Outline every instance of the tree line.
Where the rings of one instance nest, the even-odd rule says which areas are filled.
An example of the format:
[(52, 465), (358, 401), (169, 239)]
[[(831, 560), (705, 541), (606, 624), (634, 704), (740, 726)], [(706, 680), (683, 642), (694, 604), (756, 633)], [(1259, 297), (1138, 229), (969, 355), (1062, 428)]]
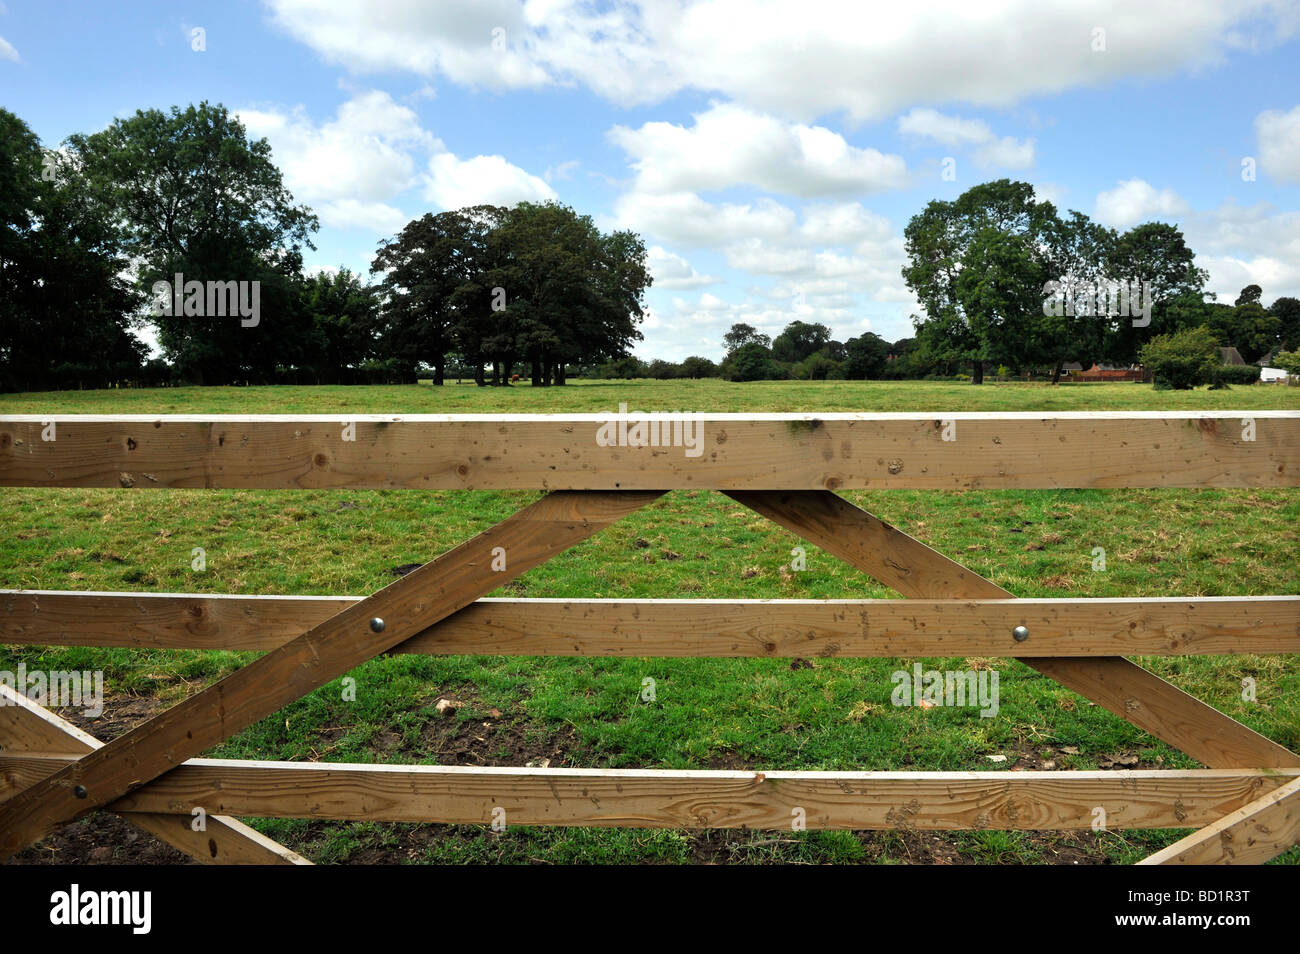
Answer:
[[(449, 372), (485, 384), (508, 384), (520, 367), (536, 385), (564, 384), (570, 372), (623, 358), (641, 336), (645, 292), (651, 283), (644, 243), (634, 231), (601, 232), (589, 218), (558, 202), (476, 207), (420, 216), (377, 248), (369, 281), (347, 269), (306, 275), (302, 258), (320, 224), (315, 214), (289, 194), (265, 139), (253, 140), (223, 106), (207, 104), (137, 112), (94, 134), (69, 136), (58, 150), (46, 150), (23, 120), (0, 108), (0, 389), (12, 391), (164, 383), (412, 383), (426, 369), (440, 385)], [(213, 286), (254, 286), (260, 315), (244, 322), (213, 306)], [(131, 332), (152, 322), (163, 357), (147, 360), (147, 348)]]

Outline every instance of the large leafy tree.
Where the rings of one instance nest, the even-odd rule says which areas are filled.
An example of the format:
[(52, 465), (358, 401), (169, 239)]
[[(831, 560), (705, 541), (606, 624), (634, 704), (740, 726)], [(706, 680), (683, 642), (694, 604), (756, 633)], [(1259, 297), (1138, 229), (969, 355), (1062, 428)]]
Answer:
[(1140, 347), (1153, 336), (1178, 331), (1177, 315), (1170, 312), (1174, 302), (1201, 302), (1208, 272), (1195, 266), (1195, 254), (1187, 245), (1181, 230), (1171, 224), (1151, 222), (1136, 226), (1119, 236), (1112, 247), (1107, 270), (1114, 279), (1151, 285), (1152, 314), (1149, 326), (1135, 325), (1131, 319), (1118, 320), (1108, 330), (1105, 351), (1110, 360), (1118, 364), (1130, 364), (1137, 360)]
[(294, 204), (265, 139), (250, 141), (242, 124), (223, 107), (205, 102), (182, 109), (137, 111), (133, 116), (117, 119), (103, 132), (70, 137), (68, 143), (96, 193), (104, 196), (126, 238), (126, 248), (138, 264), (137, 279), (142, 291), (181, 272), (187, 281), (261, 282), (260, 321), (248, 328), (237, 318), (211, 316), (157, 315), (160, 345), (184, 378), (206, 383), (272, 379), (278, 364), (300, 362), (302, 345), (309, 335), (297, 294), (304, 246), (312, 248), (309, 237), (319, 224), (308, 208)]
[(533, 385), (564, 384), (567, 364), (600, 362), (625, 356), (632, 343), (643, 338), (637, 326), (644, 316), (644, 293), (651, 283), (644, 243), (634, 232), (601, 233), (589, 216), (580, 216), (569, 207), (553, 202), (540, 204), (523, 202), (508, 210), (488, 236), (490, 268), (482, 281), (501, 292), (505, 306), (495, 321), (508, 331), (497, 352), (509, 361), (523, 360), (531, 366)]
[[(908, 261), (902, 270), (903, 277), (924, 308), (927, 317), (917, 327), (921, 345), (937, 358), (970, 364), (974, 383), (982, 383), (985, 362), (997, 358), (1016, 358), (1017, 341), (1002, 335), (1030, 319), (1019, 312), (1037, 307), (1041, 313), (1042, 288), (1049, 270), (1048, 237), (1056, 212), (1051, 203), (1037, 201), (1031, 184), (1004, 179), (975, 186), (953, 201), (934, 200), (909, 221), (904, 233)], [(967, 274), (971, 268), (985, 270), (985, 274)]]
[(490, 311), (490, 304), (480, 295), (468, 295), (465, 289), (488, 267), (485, 258), (488, 232), (504, 215), (504, 210), (492, 206), (427, 214), (409, 223), (396, 238), (382, 243), (372, 263), (372, 272), (382, 272), (382, 338), (384, 355), (403, 361), (412, 372), (420, 362), (434, 368), (434, 385), (443, 385), (447, 355), (457, 347), (457, 336), (470, 343), (470, 352), (477, 354), (483, 346), (475, 320), (465, 320), (464, 309)]
[(1065, 362), (1078, 360), (1085, 368), (1101, 356), (1105, 333), (1112, 318), (1096, 313), (1104, 307), (1095, 297), (1085, 306), (1078, 294), (1081, 289), (1091, 289), (1094, 294), (1114, 280), (1105, 272), (1117, 238), (1115, 232), (1096, 223), (1080, 212), (1071, 211), (1067, 217), (1050, 220), (1047, 227), (1050, 281), (1057, 283), (1057, 291), (1052, 302), (1044, 307), (1034, 323), (1033, 358), (1052, 368), (1052, 384), (1058, 383)]
[(122, 239), (109, 210), (76, 161), (65, 154), (43, 151), (35, 135), (18, 117), (0, 108), (0, 388), (100, 387), (132, 378), (138, 371), (146, 348), (129, 331), (131, 315), (139, 299), (120, 276), (127, 266)]
[(845, 373), (847, 378), (855, 380), (879, 378), (883, 376), (891, 351), (891, 344), (872, 332), (866, 332), (861, 335), (846, 341), (844, 346), (846, 354)]

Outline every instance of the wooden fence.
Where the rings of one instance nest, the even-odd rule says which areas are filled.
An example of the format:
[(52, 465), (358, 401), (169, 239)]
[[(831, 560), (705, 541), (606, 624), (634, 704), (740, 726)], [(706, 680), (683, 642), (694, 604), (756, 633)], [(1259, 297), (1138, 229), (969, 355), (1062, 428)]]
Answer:
[[(293, 597), (0, 590), (0, 644), (266, 651), (238, 671), (104, 745), (9, 689), (0, 703), (0, 859), (97, 808), (108, 808), (204, 862), (305, 863), (304, 859), (237, 821), (236, 816), (488, 824), (503, 813), (510, 824), (786, 829), (799, 809), (809, 829), (1089, 829), (1102, 807), (1107, 828), (1200, 828), (1146, 862), (1263, 862), (1300, 840), (1300, 757), (1145, 670), (1126, 656), (1300, 652), (1300, 597), (1113, 599), (1021, 599), (835, 494), (841, 489), (1300, 487), (1300, 412), (854, 414), (323, 416), (0, 416), (0, 487), (535, 489), (548, 493), (514, 515), (369, 596)], [(686, 771), (460, 767), (211, 760), (199, 754), (384, 652), (610, 656), (823, 657), (975, 656), (1016, 658), (1203, 763), (1195, 770), (978, 772)], [(719, 490), (901, 593), (899, 600), (489, 600), (485, 595), (675, 488)], [(206, 832), (190, 830), (195, 807), (209, 813)]]

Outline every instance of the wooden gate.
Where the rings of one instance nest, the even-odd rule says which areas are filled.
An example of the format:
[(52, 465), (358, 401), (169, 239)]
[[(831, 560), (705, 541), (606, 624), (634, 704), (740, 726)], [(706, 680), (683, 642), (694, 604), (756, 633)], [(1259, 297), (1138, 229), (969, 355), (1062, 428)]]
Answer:
[[(1300, 412), (1241, 412), (859, 414), (268, 416), (0, 416), (0, 487), (534, 489), (543, 498), (368, 597), (262, 597), (0, 590), (0, 643), (267, 651), (239, 670), (105, 745), (8, 689), (0, 703), (0, 859), (95, 809), (106, 807), (203, 861), (304, 863), (304, 859), (236, 821), (234, 816), (487, 824), (503, 809), (510, 824), (785, 829), (800, 808), (810, 829), (1088, 829), (1100, 805), (1109, 828), (1200, 828), (1145, 863), (1262, 862), (1300, 840), (1300, 757), (1129, 661), (1128, 656), (1300, 652), (1300, 597), (1022, 600), (837, 495), (840, 489), (1225, 488), (1300, 487)], [(984, 656), (1016, 658), (1201, 762), (1205, 769), (1145, 771), (787, 772), (492, 768), (211, 760), (197, 756), (311, 691), (383, 652), (617, 656), (862, 657)], [(900, 592), (902, 600), (486, 600), (485, 595), (664, 494), (681, 488), (718, 490)], [(204, 833), (189, 830), (195, 806), (211, 813)]]

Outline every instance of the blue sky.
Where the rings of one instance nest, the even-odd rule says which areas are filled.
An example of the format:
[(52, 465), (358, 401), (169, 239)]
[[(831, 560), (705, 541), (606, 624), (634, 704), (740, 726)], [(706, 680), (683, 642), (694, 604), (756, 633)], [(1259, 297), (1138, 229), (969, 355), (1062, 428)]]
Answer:
[(609, 228), (634, 228), (647, 239), (655, 280), (639, 356), (721, 356), (723, 332), (737, 320), (774, 334), (793, 318), (827, 323), (841, 340), (869, 329), (891, 340), (911, 334), (909, 315), (920, 311), (901, 280), (902, 228), (931, 198), (949, 198), (982, 181), (1006, 177), (1032, 182), (1042, 196), (1122, 229), (1152, 219), (1180, 224), (1221, 299), (1254, 281), (1263, 287), (1265, 303), (1300, 288), (1300, 3), (1188, 0), (1172, 3), (921, 2), (880, 7), (846, 0), (436, 0), (239, 0), (223, 3), (0, 3), (0, 104), (27, 121), (48, 147), (140, 109), (214, 100), (239, 113), (253, 135), (266, 137), (293, 193), (322, 218), (308, 266), (367, 272), (375, 245), (418, 214), (472, 203), (557, 198)]

